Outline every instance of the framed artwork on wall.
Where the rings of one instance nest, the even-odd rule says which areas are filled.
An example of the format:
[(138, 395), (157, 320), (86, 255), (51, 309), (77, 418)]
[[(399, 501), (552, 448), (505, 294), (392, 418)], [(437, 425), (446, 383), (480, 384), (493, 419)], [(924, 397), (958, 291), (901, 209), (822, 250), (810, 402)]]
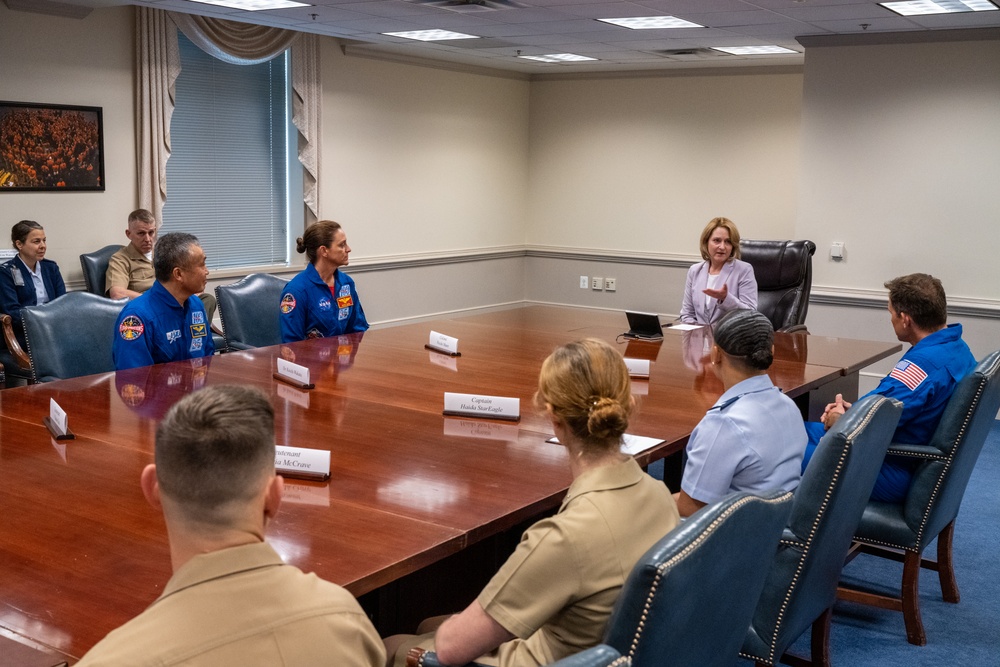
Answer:
[(0, 192), (51, 191), (105, 191), (102, 108), (0, 101)]

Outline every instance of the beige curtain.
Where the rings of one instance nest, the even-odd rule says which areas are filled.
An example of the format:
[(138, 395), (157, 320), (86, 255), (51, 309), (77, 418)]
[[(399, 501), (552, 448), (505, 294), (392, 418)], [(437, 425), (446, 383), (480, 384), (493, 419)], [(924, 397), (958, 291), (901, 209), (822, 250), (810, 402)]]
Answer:
[(299, 159), (306, 169), (303, 188), (303, 200), (307, 207), (307, 223), (319, 218), (318, 184), (320, 164), (319, 136), (321, 93), (318, 37), (314, 35), (229, 21), (138, 7), (136, 28), (138, 84), (136, 105), (138, 142), (139, 205), (152, 211), (159, 222), (166, 197), (166, 163), (170, 153), (170, 120), (174, 107), (174, 85), (180, 69), (176, 30), (180, 29), (189, 39), (207, 53), (228, 63), (246, 65), (266, 62), (292, 46), (293, 123), (299, 131)]

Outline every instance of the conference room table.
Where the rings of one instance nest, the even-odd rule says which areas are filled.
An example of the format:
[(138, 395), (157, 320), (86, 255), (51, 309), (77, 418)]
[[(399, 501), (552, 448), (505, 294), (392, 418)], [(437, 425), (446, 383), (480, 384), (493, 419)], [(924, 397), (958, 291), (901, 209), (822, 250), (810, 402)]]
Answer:
[[(710, 328), (682, 331), (666, 328), (662, 342), (622, 341), (623, 313), (580, 308), (534, 305), (372, 329), (368, 332), (223, 354), (204, 360), (190, 360), (0, 391), (0, 634), (56, 652), (73, 662), (111, 630), (138, 614), (158, 596), (172, 573), (163, 517), (144, 501), (138, 482), (142, 468), (152, 462), (156, 424), (179, 398), (205, 385), (234, 384), (259, 387), (275, 405), (277, 445), (330, 450), (332, 474), (325, 483), (288, 479), (281, 511), (268, 528), (268, 540), (286, 561), (347, 588), (362, 600), (382, 632), (399, 631), (398, 622), (435, 609), (437, 579), (449, 577), (447, 589), (471, 596), (509, 551), (524, 525), (556, 510), (571, 481), (565, 449), (550, 442), (551, 426), (533, 400), (541, 361), (559, 344), (585, 337), (598, 337), (618, 345), (625, 356), (651, 360), (649, 378), (632, 381), (638, 405), (627, 432), (663, 441), (635, 456), (641, 465), (679, 455), (694, 427), (724, 389), (708, 361)], [(901, 349), (899, 345), (802, 335), (778, 334), (771, 379), (809, 413), (811, 397), (829, 386), (857, 386), (858, 370)], [(519, 398), (520, 416), (518, 423), (443, 414), (445, 392)], [(279, 357), (308, 368), (315, 388), (303, 391), (272, 378)], [(74, 440), (55, 440), (43, 424), (53, 399), (66, 411)], [(459, 339), (458, 357), (425, 349), (431, 330)]]

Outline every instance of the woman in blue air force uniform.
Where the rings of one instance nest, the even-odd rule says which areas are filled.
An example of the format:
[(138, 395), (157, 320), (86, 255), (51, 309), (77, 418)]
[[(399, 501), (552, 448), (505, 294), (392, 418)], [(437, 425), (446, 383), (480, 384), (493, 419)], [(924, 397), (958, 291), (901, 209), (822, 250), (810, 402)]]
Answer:
[(282, 342), (289, 342), (366, 331), (369, 326), (357, 294), (354, 281), (338, 269), (348, 265), (351, 250), (340, 224), (332, 221), (319, 221), (309, 227), (297, 241), (297, 252), (306, 254), (310, 264), (287, 284), (279, 303)]
[(58, 265), (53, 261), (44, 258), (46, 251), (46, 238), (44, 230), (36, 221), (22, 220), (12, 227), (11, 238), (18, 255), (0, 266), (0, 306), (3, 312), (11, 316), (15, 332), (23, 348), (24, 340), (21, 310), (25, 307), (44, 304), (65, 294), (66, 290)]

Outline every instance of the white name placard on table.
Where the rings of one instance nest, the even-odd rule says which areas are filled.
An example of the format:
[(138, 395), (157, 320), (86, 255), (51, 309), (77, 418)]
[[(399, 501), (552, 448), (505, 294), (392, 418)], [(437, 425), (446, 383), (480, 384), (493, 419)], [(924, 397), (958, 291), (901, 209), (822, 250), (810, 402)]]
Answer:
[(282, 446), (277, 446), (275, 457), (275, 469), (277, 473), (283, 476), (323, 481), (330, 477), (330, 451)]
[(458, 350), (458, 339), (436, 332), (432, 330), (429, 335), (429, 341), (424, 347), (451, 356), (461, 356)]
[(67, 414), (55, 400), (50, 397), (50, 414), (42, 420), (52, 436), (57, 440), (68, 440), (75, 439), (75, 435), (69, 430)]
[(277, 366), (277, 373), (273, 374), (274, 378), (302, 389), (311, 389), (315, 387), (310, 381), (310, 371), (307, 367), (290, 362), (284, 359), (276, 358)]
[(647, 378), (650, 376), (651, 361), (647, 359), (630, 358), (626, 357), (624, 361), (629, 373), (630, 377)]
[(444, 415), (455, 416), (467, 416), (508, 421), (520, 421), (519, 411), (520, 403), (519, 398), (445, 392), (444, 397)]

